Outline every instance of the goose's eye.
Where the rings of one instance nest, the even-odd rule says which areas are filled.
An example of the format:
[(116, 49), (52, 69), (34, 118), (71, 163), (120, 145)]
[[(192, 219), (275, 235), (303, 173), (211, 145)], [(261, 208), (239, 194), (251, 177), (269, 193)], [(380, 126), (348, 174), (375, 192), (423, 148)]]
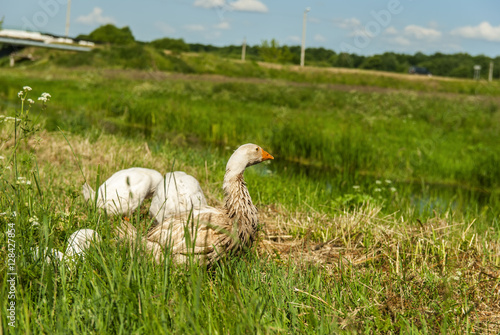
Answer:
[(256, 150), (257, 152), (259, 148), (257, 146)]

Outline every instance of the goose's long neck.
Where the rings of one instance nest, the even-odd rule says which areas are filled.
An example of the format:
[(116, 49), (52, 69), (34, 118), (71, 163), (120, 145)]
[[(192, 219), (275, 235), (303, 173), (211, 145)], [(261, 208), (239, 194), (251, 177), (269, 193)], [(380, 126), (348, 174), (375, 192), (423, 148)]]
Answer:
[(258, 220), (257, 208), (253, 204), (245, 182), (243, 176), (244, 168), (242, 172), (232, 170), (227, 167), (223, 185), (224, 195), (224, 207), (230, 219), (232, 219), (234, 223), (238, 225), (238, 234), (240, 241), (244, 245), (248, 246), (253, 242), (257, 230)]

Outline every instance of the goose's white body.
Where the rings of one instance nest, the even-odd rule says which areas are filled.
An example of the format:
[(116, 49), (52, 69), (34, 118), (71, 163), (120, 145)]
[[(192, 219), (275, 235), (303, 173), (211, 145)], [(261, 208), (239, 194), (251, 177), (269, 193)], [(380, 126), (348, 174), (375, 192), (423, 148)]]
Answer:
[(46, 263), (71, 262), (77, 259), (77, 257), (85, 258), (85, 252), (93, 243), (102, 241), (97, 232), (91, 229), (82, 229), (74, 232), (69, 238), (67, 247), (64, 254), (56, 249), (49, 249), (48, 247), (42, 248), (36, 247), (30, 248), (32, 252), (33, 260), (36, 261), (43, 258)]
[(85, 258), (85, 251), (90, 247), (92, 243), (100, 242), (101, 238), (97, 232), (91, 229), (83, 229), (76, 231), (72, 234), (68, 240), (68, 245), (65, 253), (66, 257), (80, 257)]
[[(225, 255), (239, 251), (252, 244), (256, 234), (258, 221), (257, 208), (254, 206), (243, 178), (243, 173), (247, 167), (269, 159), (274, 159), (271, 155), (255, 144), (247, 144), (239, 147), (233, 154), (227, 164), (223, 185), (224, 195), (224, 208), (214, 208), (207, 205), (167, 217), (149, 232), (146, 238), (141, 240), (146, 250), (151, 253), (157, 262), (161, 262), (164, 252), (164, 248), (168, 250), (174, 262), (179, 263), (185, 263), (190, 256), (204, 264), (210, 265)], [(133, 243), (137, 241), (137, 230), (126, 221), (122, 221), (122, 225), (117, 229), (120, 237), (125, 238)]]
[[(97, 195), (97, 207), (104, 209), (109, 214), (121, 214), (129, 215), (137, 209), (141, 205), (145, 198), (151, 197), (154, 194), (156, 185), (158, 185), (163, 178), (161, 174), (155, 170), (144, 168), (135, 167), (119, 171), (114, 174), (99, 187)], [(83, 194), (85, 199), (94, 201), (96, 193), (88, 184), (83, 184)]]
[(156, 191), (152, 199), (150, 210), (150, 215), (154, 217), (158, 223), (162, 223), (167, 218), (173, 215), (178, 214), (207, 206), (207, 202), (199, 183), (195, 178), (181, 171), (176, 171), (171, 173), (167, 173), (164, 178), (156, 187)]

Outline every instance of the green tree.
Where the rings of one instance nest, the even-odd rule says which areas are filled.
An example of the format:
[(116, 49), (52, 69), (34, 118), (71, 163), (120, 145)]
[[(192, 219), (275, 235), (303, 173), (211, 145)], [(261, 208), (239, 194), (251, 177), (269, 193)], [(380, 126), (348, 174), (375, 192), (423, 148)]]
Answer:
[(262, 42), (259, 48), (259, 54), (262, 59), (267, 62), (280, 63), (288, 63), (292, 61), (293, 56), (290, 50), (287, 46), (280, 47), (278, 42), (274, 38), (270, 42), (266, 40), (262, 41)]
[(367, 57), (361, 65), (360, 67), (364, 69), (381, 70), (382, 70), (382, 56), (378, 55), (374, 55), (374, 56)]
[(115, 26), (111, 24), (107, 24), (99, 27), (93, 31), (88, 35), (80, 35), (76, 38), (83, 39), (87, 39), (98, 42), (102, 42), (114, 44), (119, 45), (125, 45), (130, 44), (135, 42), (135, 39), (128, 25), (120, 29)]

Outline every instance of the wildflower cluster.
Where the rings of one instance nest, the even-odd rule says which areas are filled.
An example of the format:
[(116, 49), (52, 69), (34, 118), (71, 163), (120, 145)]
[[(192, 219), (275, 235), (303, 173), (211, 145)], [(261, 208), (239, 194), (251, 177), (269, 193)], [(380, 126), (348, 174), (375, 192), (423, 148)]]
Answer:
[(49, 93), (45, 93), (45, 91), (38, 99), (38, 100), (43, 102), (44, 103), (48, 102), (50, 100), (51, 96)]
[(383, 206), (388, 201), (394, 200), (397, 195), (397, 189), (393, 185), (391, 180), (387, 179), (383, 181), (377, 179), (374, 184), (368, 184), (363, 186), (357, 185), (352, 185), (352, 192), (343, 195), (334, 200), (334, 205), (343, 207), (358, 206), (368, 203), (376, 203)]
[[(36, 132), (35, 122), (30, 119), (30, 113), (31, 107), (35, 104), (34, 100), (28, 97), (32, 89), (30, 86), (24, 86), (22, 90), (18, 92), (17, 96), (21, 101), (21, 109), (20, 113), (16, 113), (16, 117), (4, 117), (2, 121), (15, 121), (16, 125), (16, 132), (17, 130), (17, 123), (23, 132), (23, 136), (25, 137), (30, 134)], [(37, 100), (42, 102), (42, 112), (46, 107), (46, 103), (50, 100), (51, 96), (49, 93), (44, 92)]]
[[(14, 182), (9, 184), (14, 184), (20, 187), (31, 187), (32, 181), (24, 177), (19, 176), (16, 166), (17, 155), (16, 154), (21, 140), (26, 140), (34, 135), (39, 130), (39, 124), (37, 118), (33, 118), (33, 114), (30, 109), (35, 105), (35, 101), (29, 97), (33, 90), (30, 86), (25, 86), (16, 94), (22, 104), (20, 110), (16, 110), (15, 116), (10, 116), (0, 115), (0, 126), (10, 127), (13, 131), (2, 132), (2, 138), (0, 138), (0, 142), (7, 141), (14, 139), (15, 143), (14, 150), (10, 159), (0, 154), (0, 182), (5, 181), (11, 176), (15, 178)], [(47, 107), (46, 104), (52, 96), (44, 91), (38, 99), (43, 104), (39, 110), (43, 111)], [(23, 157), (24, 161), (34, 159), (33, 153)], [(16, 170), (12, 175), (8, 170)]]

